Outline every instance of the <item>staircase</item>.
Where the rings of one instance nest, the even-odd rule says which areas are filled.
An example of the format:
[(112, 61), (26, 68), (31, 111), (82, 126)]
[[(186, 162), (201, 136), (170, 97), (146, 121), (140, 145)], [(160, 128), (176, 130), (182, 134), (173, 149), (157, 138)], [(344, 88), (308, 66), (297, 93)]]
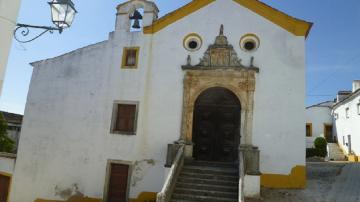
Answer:
[(332, 161), (346, 161), (346, 157), (342, 151), (337, 143), (328, 143), (328, 144), (329, 159)]
[(196, 161), (186, 162), (185, 163), (176, 182), (174, 191), (171, 198), (171, 202), (202, 202), (200, 201), (209, 202), (238, 202), (238, 186), (239, 182), (238, 171), (238, 167), (233, 163), (212, 162)]

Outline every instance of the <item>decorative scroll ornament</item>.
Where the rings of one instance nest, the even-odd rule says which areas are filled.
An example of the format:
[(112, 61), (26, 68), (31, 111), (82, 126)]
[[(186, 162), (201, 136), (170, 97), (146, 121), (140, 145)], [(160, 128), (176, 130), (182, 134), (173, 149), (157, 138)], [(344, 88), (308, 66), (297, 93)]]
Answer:
[(182, 66), (182, 69), (187, 70), (202, 70), (225, 69), (247, 69), (254, 70), (259, 73), (259, 68), (253, 66), (253, 62), (254, 58), (252, 58), (250, 67), (242, 66), (241, 59), (238, 58), (237, 54), (232, 45), (229, 44), (227, 38), (224, 34), (224, 27), (225, 26), (221, 25), (219, 34), (216, 38), (214, 44), (210, 45), (204, 55), (200, 60), (200, 63), (192, 67), (189, 63), (189, 57), (187, 60), (188, 65)]
[[(48, 32), (52, 34), (53, 34), (54, 31), (59, 31), (60, 35), (61, 34), (63, 30), (62, 28), (58, 28), (46, 26), (37, 26), (22, 24), (17, 24), (17, 26), (13, 33), (14, 35), (15, 40), (21, 43), (27, 43), (31, 42), (35, 40), (43, 35)], [(34, 36), (30, 37), (29, 38), (30, 28), (33, 29), (39, 29), (43, 31), (39, 33)], [(22, 37), (23, 39), (19, 38)]]

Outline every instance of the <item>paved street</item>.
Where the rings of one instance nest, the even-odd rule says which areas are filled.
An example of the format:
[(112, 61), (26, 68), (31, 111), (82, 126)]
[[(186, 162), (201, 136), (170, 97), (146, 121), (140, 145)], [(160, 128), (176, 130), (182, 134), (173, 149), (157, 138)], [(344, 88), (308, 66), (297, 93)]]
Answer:
[(331, 190), (328, 194), (327, 201), (336, 202), (355, 202), (360, 201), (360, 164), (348, 164), (343, 167), (341, 174), (337, 177), (335, 182)]
[(262, 198), (259, 200), (246, 200), (246, 202), (257, 202), (261, 201), (272, 202), (340, 202), (360, 202), (360, 164), (341, 162), (332, 162), (328, 163), (308, 163), (307, 167), (308, 177), (308, 182), (306, 190), (284, 190), (262, 189)]

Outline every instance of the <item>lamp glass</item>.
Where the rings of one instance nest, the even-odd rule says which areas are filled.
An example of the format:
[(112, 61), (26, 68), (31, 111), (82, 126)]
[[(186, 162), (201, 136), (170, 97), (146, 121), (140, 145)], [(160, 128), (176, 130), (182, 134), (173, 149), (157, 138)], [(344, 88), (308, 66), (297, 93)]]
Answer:
[(54, 0), (51, 2), (49, 2), (51, 9), (52, 16), (52, 20), (55, 25), (60, 28), (67, 28), (71, 26), (77, 12), (74, 7), (74, 4), (70, 1), (72, 0)]

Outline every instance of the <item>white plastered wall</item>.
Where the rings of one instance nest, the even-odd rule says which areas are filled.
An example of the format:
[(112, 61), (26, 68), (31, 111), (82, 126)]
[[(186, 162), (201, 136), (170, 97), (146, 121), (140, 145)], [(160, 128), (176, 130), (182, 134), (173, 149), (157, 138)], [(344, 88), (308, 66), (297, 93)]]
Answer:
[(2, 87), (4, 80), (8, 58), (10, 51), (12, 41), (13, 37), (13, 31), (15, 28), (16, 23), (20, 6), (20, 0), (1, 0), (0, 3), (0, 46), (1, 44), (0, 53), (0, 95), (1, 97)]
[[(314, 140), (318, 137), (324, 137), (324, 124), (332, 125), (333, 119), (331, 113), (331, 108), (322, 106), (315, 106), (306, 109), (306, 123), (311, 123), (312, 125), (312, 137), (306, 137), (306, 147), (309, 148), (313, 148), (314, 146)], [(305, 133), (304, 136), (306, 135)]]
[[(351, 135), (351, 148), (355, 155), (360, 156), (360, 115), (358, 111), (358, 105), (360, 102), (360, 95), (357, 96), (335, 107), (333, 113), (334, 115), (337, 114), (338, 118), (334, 120), (335, 124), (334, 125), (337, 135), (338, 142), (343, 151), (348, 155), (348, 145), (349, 147), (348, 135)], [(349, 108), (349, 118), (346, 117), (346, 109)]]
[(9, 175), (13, 174), (14, 170), (15, 162), (16, 155), (0, 153), (0, 174), (9, 174)]

